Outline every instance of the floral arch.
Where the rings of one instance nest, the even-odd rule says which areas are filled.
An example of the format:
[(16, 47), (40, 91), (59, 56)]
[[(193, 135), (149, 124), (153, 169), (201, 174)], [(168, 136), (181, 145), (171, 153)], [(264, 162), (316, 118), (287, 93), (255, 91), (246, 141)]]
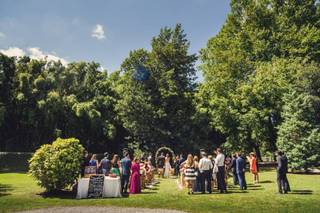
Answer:
[(167, 147), (163, 146), (165, 147), (161, 147), (157, 150), (155, 155), (156, 163), (158, 163), (157, 160), (158, 162), (158, 157), (161, 153), (162, 152), (166, 154), (167, 153), (169, 153), (171, 156), (171, 160), (175, 159), (175, 154), (173, 150), (171, 148)]

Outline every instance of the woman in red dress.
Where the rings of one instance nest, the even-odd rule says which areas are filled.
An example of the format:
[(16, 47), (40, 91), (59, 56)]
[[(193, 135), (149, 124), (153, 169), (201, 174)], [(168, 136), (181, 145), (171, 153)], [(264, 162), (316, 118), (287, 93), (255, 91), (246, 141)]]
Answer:
[(142, 193), (141, 192), (141, 188), (140, 171), (139, 160), (138, 158), (134, 158), (134, 162), (131, 167), (132, 172), (130, 180), (130, 194)]
[(250, 170), (253, 175), (253, 180), (254, 184), (257, 183), (259, 183), (259, 178), (257, 164), (256, 156), (252, 151), (249, 156), (247, 158), (249, 162), (250, 166)]

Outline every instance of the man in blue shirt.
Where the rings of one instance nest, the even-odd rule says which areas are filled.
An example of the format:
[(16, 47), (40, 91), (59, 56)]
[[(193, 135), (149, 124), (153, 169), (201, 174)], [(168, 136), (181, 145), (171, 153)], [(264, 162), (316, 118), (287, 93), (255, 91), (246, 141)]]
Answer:
[(129, 183), (131, 164), (131, 160), (128, 152), (124, 152), (124, 156), (126, 156), (120, 161), (122, 171), (121, 182), (121, 188), (122, 194), (126, 194)]
[(101, 160), (100, 165), (101, 170), (102, 168), (102, 173), (107, 176), (109, 175), (111, 168), (111, 161), (107, 158), (109, 158), (109, 156), (108, 152), (105, 152), (104, 154), (104, 158)]
[(237, 174), (240, 187), (241, 190), (246, 190), (247, 188), (246, 180), (245, 179), (245, 173), (246, 163), (244, 159), (239, 152), (238, 154), (237, 152), (236, 157), (237, 155), (236, 164), (236, 172)]

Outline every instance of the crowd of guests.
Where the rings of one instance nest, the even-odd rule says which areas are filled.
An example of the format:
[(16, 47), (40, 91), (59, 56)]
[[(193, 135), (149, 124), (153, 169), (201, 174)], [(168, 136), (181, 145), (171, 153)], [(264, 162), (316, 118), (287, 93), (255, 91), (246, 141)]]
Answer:
[[(196, 155), (189, 154), (185, 160), (182, 155), (176, 156), (173, 162), (173, 166), (166, 166), (167, 162), (170, 162), (170, 157), (167, 153), (166, 158), (162, 153), (158, 158), (158, 172), (159, 176), (167, 177), (169, 169), (173, 169), (175, 175), (180, 176), (180, 181), (183, 186), (187, 187), (188, 191), (188, 194), (192, 194), (196, 192), (206, 193), (204, 192), (212, 193), (212, 190), (216, 188), (220, 193), (226, 193), (227, 189), (228, 177), (233, 177), (233, 185), (239, 185), (240, 190), (247, 190), (247, 182), (245, 176), (247, 160), (249, 163), (249, 170), (252, 175), (252, 180), (253, 184), (259, 183), (259, 172), (256, 154), (253, 152), (246, 156), (239, 152), (235, 153), (231, 157), (223, 155), (221, 148), (217, 148), (213, 153), (213, 155), (209, 155), (205, 152), (200, 153), (200, 158)], [(277, 180), (279, 189), (279, 193), (287, 193), (290, 189), (289, 183), (286, 175), (287, 171), (287, 159), (283, 152), (279, 151), (277, 160), (278, 164), (277, 171)]]
[(83, 161), (83, 165), (81, 167), (81, 173), (84, 177), (86, 167), (95, 168), (95, 171), (91, 173), (99, 174), (103, 174), (110, 177), (115, 178), (119, 177), (121, 180), (121, 190), (122, 194), (132, 194), (141, 193), (141, 189), (145, 188), (150, 184), (154, 182), (154, 167), (152, 164), (150, 159), (141, 159), (136, 157), (132, 160), (128, 152), (123, 152), (123, 157), (121, 160), (119, 155), (114, 154), (110, 160), (109, 152), (104, 153), (104, 157), (99, 161), (96, 154), (92, 154), (85, 152)]
[[(172, 159), (170, 155), (162, 153), (158, 156), (156, 165), (159, 177), (167, 178), (173, 175), (180, 177), (180, 183), (188, 189), (188, 194), (192, 194), (195, 192), (207, 193), (212, 193), (213, 189), (217, 189), (221, 193), (226, 193), (227, 189), (228, 177), (233, 177), (233, 185), (239, 185), (240, 190), (247, 190), (247, 184), (245, 176), (246, 168), (246, 162), (249, 161), (249, 170), (252, 175), (253, 184), (259, 183), (259, 170), (256, 156), (253, 152), (246, 156), (239, 152), (235, 153), (231, 156), (225, 156), (220, 148), (217, 148), (212, 155), (208, 155), (203, 150), (200, 154), (200, 158), (196, 155), (189, 154), (186, 159), (181, 154)], [(84, 168), (87, 166), (96, 167), (96, 173), (112, 177), (120, 177), (121, 181), (121, 188), (122, 194), (127, 194), (129, 188), (129, 193), (134, 194), (141, 193), (141, 189), (145, 188), (156, 182), (154, 178), (155, 169), (151, 155), (147, 159), (134, 157), (132, 161), (128, 152), (124, 152), (122, 160), (116, 153), (110, 160), (108, 152), (104, 154), (104, 158), (98, 161), (95, 154), (91, 155), (86, 152), (84, 158), (84, 163), (82, 166), (82, 175), (84, 175)], [(290, 189), (289, 183), (287, 178), (288, 162), (286, 157), (283, 152), (279, 151), (277, 159), (277, 180), (279, 193), (287, 193)]]

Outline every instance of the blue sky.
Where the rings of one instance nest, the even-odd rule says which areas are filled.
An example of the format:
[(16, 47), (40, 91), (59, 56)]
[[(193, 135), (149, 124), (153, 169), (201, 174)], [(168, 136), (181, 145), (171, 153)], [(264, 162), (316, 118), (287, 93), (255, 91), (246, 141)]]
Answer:
[(167, 26), (172, 27), (177, 23), (181, 23), (191, 43), (190, 53), (196, 53), (206, 45), (207, 40), (219, 31), (227, 16), (230, 0), (104, 0), (0, 0), (0, 51), (8, 54), (25, 55), (30, 55), (36, 58), (46, 55), (52, 59), (62, 58), (67, 62), (83, 60), (100, 62), (101, 66), (110, 72), (119, 68), (121, 63), (128, 55), (130, 50), (141, 48), (150, 49), (150, 42), (153, 36), (157, 35), (161, 27)]

